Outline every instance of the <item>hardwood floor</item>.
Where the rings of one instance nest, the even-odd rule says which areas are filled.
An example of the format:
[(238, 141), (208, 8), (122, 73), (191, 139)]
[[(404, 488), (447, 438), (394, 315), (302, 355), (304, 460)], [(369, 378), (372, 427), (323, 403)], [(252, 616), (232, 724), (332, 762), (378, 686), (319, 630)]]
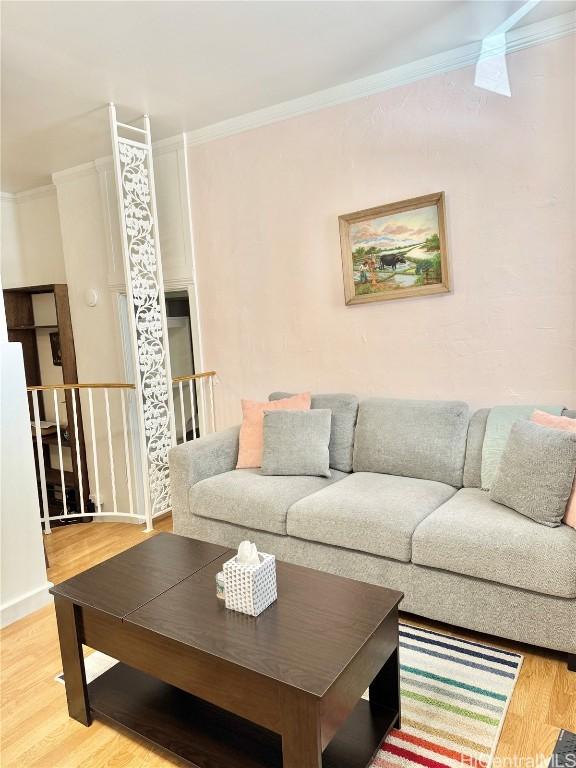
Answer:
[[(63, 686), (53, 681), (61, 666), (53, 606), (48, 606), (6, 628), (1, 634), (2, 678), (0, 727), (1, 743), (0, 764), (5, 768), (155, 768), (162, 766), (182, 766), (180, 762), (156, 750), (142, 740), (97, 721), (88, 729), (68, 717)], [(505, 722), (497, 753), (498, 759), (514, 759), (514, 762), (500, 763), (508, 768), (535, 768), (546, 765), (560, 728), (576, 731), (576, 673), (568, 673), (564, 656), (429, 622), (424, 622), (410, 616), (408, 621), (521, 652), (525, 658)], [(45, 540), (50, 564), (49, 579), (57, 583), (153, 535), (143, 533), (141, 527), (125, 524), (93, 523), (55, 529)], [(172, 530), (170, 517), (157, 522), (157, 530)]]

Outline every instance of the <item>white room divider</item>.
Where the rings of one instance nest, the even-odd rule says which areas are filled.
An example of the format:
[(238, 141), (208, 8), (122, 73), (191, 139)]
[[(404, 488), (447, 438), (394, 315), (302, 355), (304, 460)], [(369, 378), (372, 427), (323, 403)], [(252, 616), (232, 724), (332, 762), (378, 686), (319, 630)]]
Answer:
[(140, 431), (146, 520), (150, 530), (153, 518), (171, 509), (168, 462), (168, 451), (176, 442), (173, 414), (172, 381), (168, 351), (168, 340), (155, 192), (150, 122), (147, 114), (141, 118), (142, 127), (118, 122), (115, 106), (110, 103), (109, 108), (122, 244), (134, 362), (136, 395)]

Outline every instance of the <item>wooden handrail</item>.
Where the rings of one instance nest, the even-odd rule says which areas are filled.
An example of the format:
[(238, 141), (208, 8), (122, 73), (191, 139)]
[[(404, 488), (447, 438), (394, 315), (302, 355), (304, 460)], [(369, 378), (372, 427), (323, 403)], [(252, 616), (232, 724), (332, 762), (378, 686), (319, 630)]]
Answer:
[(177, 383), (186, 381), (212, 377), (216, 375), (216, 371), (209, 371), (206, 372), (190, 375), (173, 378), (173, 383)]
[[(135, 389), (134, 384), (124, 383), (76, 383), (72, 384), (57, 384), (33, 386), (27, 387), (27, 391), (44, 391), (56, 389), (62, 390), (81, 389)], [(173, 378), (172, 382), (176, 383), (212, 377), (216, 375), (216, 371), (205, 372)]]
[(35, 386), (31, 386), (27, 387), (27, 391), (43, 391), (56, 389), (61, 390), (84, 389), (135, 389), (135, 385), (127, 383), (75, 383), (73, 384), (59, 384)]

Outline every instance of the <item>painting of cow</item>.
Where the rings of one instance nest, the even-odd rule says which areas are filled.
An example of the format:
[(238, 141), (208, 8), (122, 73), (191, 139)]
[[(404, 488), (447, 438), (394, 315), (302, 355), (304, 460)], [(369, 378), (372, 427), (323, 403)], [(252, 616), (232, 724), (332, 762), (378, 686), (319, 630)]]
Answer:
[(341, 250), (346, 304), (352, 304), (440, 293), (450, 291), (445, 220), (444, 193), (439, 192), (345, 215), (339, 216)]
[(395, 272), (399, 263), (406, 264), (406, 259), (404, 255), (398, 255), (396, 254), (388, 256), (384, 254), (382, 254), (379, 259), (380, 263), (380, 269), (383, 270), (390, 267)]

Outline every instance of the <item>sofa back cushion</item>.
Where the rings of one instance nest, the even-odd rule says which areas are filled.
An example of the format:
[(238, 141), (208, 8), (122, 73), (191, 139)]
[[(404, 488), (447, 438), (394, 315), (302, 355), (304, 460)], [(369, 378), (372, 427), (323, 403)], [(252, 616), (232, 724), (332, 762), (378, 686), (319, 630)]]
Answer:
[(360, 402), (354, 447), (353, 468), (355, 472), (375, 472), (438, 481), (457, 487), (462, 487), (463, 470), (469, 415), (467, 403), (457, 401), (426, 401), (378, 398), (371, 398)]
[[(481, 479), (482, 451), (487, 420), (490, 408), (484, 408), (476, 411), (472, 416), (469, 424), (465, 460), (463, 478), (463, 487), (481, 488)], [(563, 409), (562, 416), (570, 418), (576, 419), (576, 410)]]
[[(328, 409), (332, 411), (330, 444), (329, 442), (330, 467), (343, 472), (352, 472), (354, 438), (355, 428), (357, 417), (359, 400), (354, 394), (322, 394), (312, 395), (311, 404), (311, 409)], [(273, 392), (269, 397), (270, 401), (281, 399), (289, 397), (290, 393), (280, 392)]]

